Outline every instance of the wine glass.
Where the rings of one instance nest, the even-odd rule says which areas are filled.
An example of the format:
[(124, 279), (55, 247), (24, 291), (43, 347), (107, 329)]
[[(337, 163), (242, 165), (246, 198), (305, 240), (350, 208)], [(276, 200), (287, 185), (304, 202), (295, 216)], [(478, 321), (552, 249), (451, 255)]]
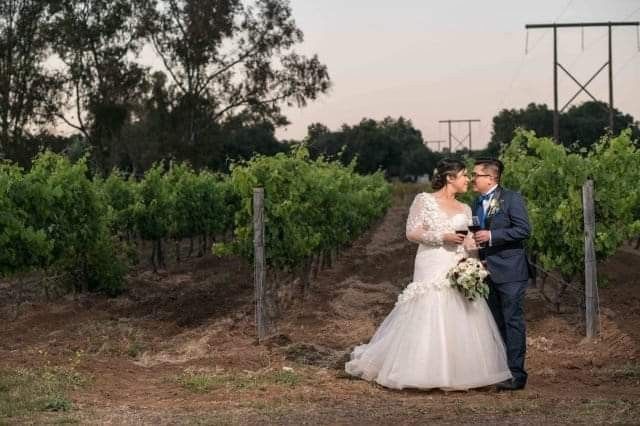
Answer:
[(473, 234), (481, 229), (481, 226), (480, 221), (478, 216), (472, 216), (471, 220), (471, 224), (468, 226), (469, 232), (470, 230)]
[[(480, 230), (481, 230), (482, 226), (481, 225), (480, 218), (477, 216), (472, 216), (471, 220), (471, 224), (468, 227), (470, 232), (475, 233)], [(477, 247), (480, 248), (485, 247), (485, 243), (480, 243), (482, 244), (477, 244)]]

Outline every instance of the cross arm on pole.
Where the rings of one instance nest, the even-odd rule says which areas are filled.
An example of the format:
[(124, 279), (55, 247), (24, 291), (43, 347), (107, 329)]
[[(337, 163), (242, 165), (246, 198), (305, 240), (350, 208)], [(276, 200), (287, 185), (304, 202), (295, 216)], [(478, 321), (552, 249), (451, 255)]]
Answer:
[(640, 26), (640, 21), (627, 21), (625, 22), (594, 22), (572, 23), (563, 23), (541, 24), (526, 24), (524, 28), (528, 29), (556, 28), (584, 27), (616, 26)]
[(479, 122), (482, 120), (476, 119), (472, 119), (468, 120), (440, 120), (439, 123), (447, 123), (470, 122)]
[[(612, 52), (612, 27), (633, 26), (640, 29), (640, 21), (610, 22), (586, 22), (564, 23), (528, 24), (524, 25), (526, 29), (542, 29), (549, 28), (553, 29), (553, 75), (554, 97), (554, 114), (553, 118), (554, 130), (554, 140), (560, 144), (559, 125), (559, 115), (578, 95), (584, 91), (595, 101), (596, 99), (586, 88), (591, 81), (606, 67), (608, 67), (609, 81), (609, 127), (610, 131), (614, 131), (614, 118)], [(570, 28), (573, 27), (608, 27), (608, 60), (584, 86), (575, 79), (557, 60), (557, 32), (558, 28)], [(558, 88), (557, 73), (558, 68), (562, 69), (581, 89), (563, 106), (561, 110), (558, 107)], [(640, 32), (638, 32), (638, 43), (640, 47)]]

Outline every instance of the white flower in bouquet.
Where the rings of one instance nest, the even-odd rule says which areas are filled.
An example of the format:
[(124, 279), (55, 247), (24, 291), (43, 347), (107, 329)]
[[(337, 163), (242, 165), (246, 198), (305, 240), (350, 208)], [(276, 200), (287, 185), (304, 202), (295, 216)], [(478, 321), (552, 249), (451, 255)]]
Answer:
[(489, 294), (489, 288), (485, 280), (489, 274), (487, 270), (479, 260), (474, 258), (465, 258), (447, 272), (447, 276), (452, 286), (461, 292), (465, 298), (472, 301), (481, 296), (486, 299)]

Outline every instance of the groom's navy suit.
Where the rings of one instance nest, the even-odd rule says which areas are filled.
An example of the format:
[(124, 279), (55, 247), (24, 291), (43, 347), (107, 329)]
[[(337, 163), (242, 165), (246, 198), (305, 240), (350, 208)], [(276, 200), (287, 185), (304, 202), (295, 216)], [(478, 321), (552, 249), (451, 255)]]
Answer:
[(529, 278), (528, 265), (523, 242), (529, 237), (531, 228), (529, 222), (525, 204), (520, 194), (497, 186), (485, 215), (480, 196), (475, 200), (473, 208), (474, 214), (483, 218), (482, 228), (491, 231), (491, 241), (480, 249), (480, 259), (485, 260), (490, 276), (490, 292), (488, 303), (506, 346), (508, 365), (516, 383), (524, 385), (527, 379), (527, 374), (524, 368), (526, 345), (526, 332), (523, 307), (524, 297)]

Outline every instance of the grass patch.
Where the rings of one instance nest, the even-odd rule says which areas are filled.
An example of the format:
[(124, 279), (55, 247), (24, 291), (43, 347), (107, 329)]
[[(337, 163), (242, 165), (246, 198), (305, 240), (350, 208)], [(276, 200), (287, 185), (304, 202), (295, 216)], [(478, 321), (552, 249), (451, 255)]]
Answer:
[(128, 345), (127, 351), (127, 355), (132, 358), (137, 358), (141, 353), (144, 349), (144, 345), (140, 342), (136, 340), (132, 342)]
[(97, 320), (81, 325), (77, 331), (78, 336), (82, 336), (82, 338), (86, 343), (85, 351), (91, 354), (113, 356), (119, 356), (124, 355), (132, 358), (136, 358), (146, 349), (144, 344), (145, 338), (143, 331), (137, 328), (127, 321), (110, 320)]
[(238, 390), (245, 390), (262, 388), (270, 385), (274, 385), (284, 387), (294, 387), (299, 384), (301, 377), (293, 371), (283, 371), (271, 371), (256, 373), (236, 373), (218, 374), (199, 372), (185, 372), (177, 377), (177, 382), (186, 389), (196, 393), (206, 393), (218, 389), (224, 388)]
[(404, 198), (415, 195), (416, 193), (430, 190), (430, 184), (421, 184), (409, 182), (402, 182), (395, 180), (392, 183), (392, 189), (393, 195), (400, 198)]
[(477, 401), (469, 401), (464, 398), (442, 404), (447, 407), (446, 410), (454, 413), (458, 416), (508, 416), (506, 417), (541, 413), (542, 409), (539, 401), (515, 396), (510, 398), (504, 398), (499, 400), (494, 397), (487, 398), (484, 403), (479, 404)]
[(0, 370), (0, 419), (5, 419), (36, 412), (50, 411), (55, 412), (66, 412), (72, 408), (72, 403), (68, 396), (68, 392), (87, 383), (87, 379), (76, 371), (64, 368), (48, 368), (38, 369), (28, 369)]
[(195, 393), (205, 393), (224, 386), (226, 382), (225, 376), (210, 375), (205, 373), (185, 373), (177, 378), (177, 382), (185, 388)]
[(599, 400), (586, 400), (580, 405), (575, 408), (574, 417), (588, 419), (592, 424), (603, 423), (616, 424), (627, 423), (631, 424), (637, 422), (638, 417), (640, 417), (640, 405), (637, 401), (623, 400), (616, 400), (603, 399)]
[(610, 370), (611, 374), (615, 377), (630, 379), (640, 379), (640, 364), (636, 364), (628, 363), (619, 368)]

